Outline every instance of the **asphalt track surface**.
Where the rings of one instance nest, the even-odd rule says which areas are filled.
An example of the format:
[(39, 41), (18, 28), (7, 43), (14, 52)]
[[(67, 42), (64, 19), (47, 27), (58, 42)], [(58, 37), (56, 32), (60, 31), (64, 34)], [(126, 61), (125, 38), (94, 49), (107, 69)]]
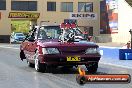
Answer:
[[(63, 70), (63, 68), (58, 68), (53, 70), (53, 72), (49, 72), (45, 73), (37, 72), (36, 73), (35, 68), (31, 68), (27, 66), (26, 60), (25, 60), (22, 62), (19, 57), (19, 44), (11, 44), (13, 45), (5, 44), (0, 44), (0, 88), (132, 88), (132, 83), (126, 84), (86, 84), (82, 86), (77, 83), (76, 80), (76, 76), (78, 73), (77, 69), (76, 68)], [(98, 70), (96, 74), (128, 74), (132, 75), (132, 69), (109, 65), (100, 63), (99, 66)], [(82, 67), (85, 69), (85, 68), (83, 65)]]

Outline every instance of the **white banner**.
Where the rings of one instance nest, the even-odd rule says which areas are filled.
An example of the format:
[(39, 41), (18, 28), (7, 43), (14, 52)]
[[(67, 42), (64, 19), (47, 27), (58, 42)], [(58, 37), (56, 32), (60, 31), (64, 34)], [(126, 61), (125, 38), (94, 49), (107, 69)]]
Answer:
[(85, 19), (96, 20), (97, 18), (97, 14), (93, 13), (70, 13), (70, 19)]

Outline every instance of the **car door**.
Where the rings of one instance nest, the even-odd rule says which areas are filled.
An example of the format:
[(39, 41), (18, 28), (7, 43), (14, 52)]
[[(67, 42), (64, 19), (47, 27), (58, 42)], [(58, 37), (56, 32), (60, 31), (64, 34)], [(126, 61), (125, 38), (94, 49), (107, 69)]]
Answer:
[(27, 46), (27, 51), (26, 49), (27, 52), (28, 60), (33, 63), (34, 63), (34, 57), (37, 45), (37, 39), (35, 39), (36, 33), (34, 31), (31, 35), (30, 37), (29, 35)]
[(28, 39), (23, 42), (22, 43), (21, 47), (24, 52), (24, 53), (26, 57), (26, 59), (30, 60), (28, 61), (33, 61), (35, 59), (33, 58), (35, 53), (36, 47), (36, 41), (34, 41), (36, 40), (32, 41), (29, 39)]
[(27, 60), (29, 57), (29, 52), (28, 54), (29, 50), (29, 47), (30, 43), (27, 37), (25, 39), (21, 44), (20, 49), (23, 51), (26, 58)]
[(29, 41), (28, 44), (28, 51), (27, 49), (28, 53), (27, 51), (28, 56), (28, 59), (33, 62), (34, 61), (34, 57), (36, 49), (36, 45), (37, 45), (35, 40), (33, 41)]

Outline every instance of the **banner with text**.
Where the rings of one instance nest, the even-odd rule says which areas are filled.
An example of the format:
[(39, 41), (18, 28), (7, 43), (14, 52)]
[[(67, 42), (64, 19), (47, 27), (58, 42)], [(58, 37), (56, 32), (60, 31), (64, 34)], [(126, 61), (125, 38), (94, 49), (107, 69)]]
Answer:
[(70, 13), (70, 19), (85, 19), (96, 20), (97, 18), (97, 14), (93, 13)]
[(10, 12), (8, 18), (25, 18), (34, 19), (38, 19), (40, 15), (40, 13), (36, 13), (24, 12)]

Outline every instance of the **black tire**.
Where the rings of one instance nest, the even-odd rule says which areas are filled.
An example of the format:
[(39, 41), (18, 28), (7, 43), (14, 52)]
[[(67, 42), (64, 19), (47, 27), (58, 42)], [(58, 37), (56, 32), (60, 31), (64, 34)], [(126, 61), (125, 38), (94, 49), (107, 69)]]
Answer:
[(39, 59), (37, 63), (38, 63), (37, 65), (35, 61), (35, 70), (38, 72), (46, 72), (47, 67), (46, 64), (41, 64), (39, 61)]
[(34, 67), (36, 66), (28, 61), (27, 62), (28, 66), (33, 68)]
[(94, 63), (90, 63), (86, 65), (85, 65), (88, 71), (88, 73), (92, 73), (93, 74), (97, 72), (98, 66), (98, 62), (92, 62)]

